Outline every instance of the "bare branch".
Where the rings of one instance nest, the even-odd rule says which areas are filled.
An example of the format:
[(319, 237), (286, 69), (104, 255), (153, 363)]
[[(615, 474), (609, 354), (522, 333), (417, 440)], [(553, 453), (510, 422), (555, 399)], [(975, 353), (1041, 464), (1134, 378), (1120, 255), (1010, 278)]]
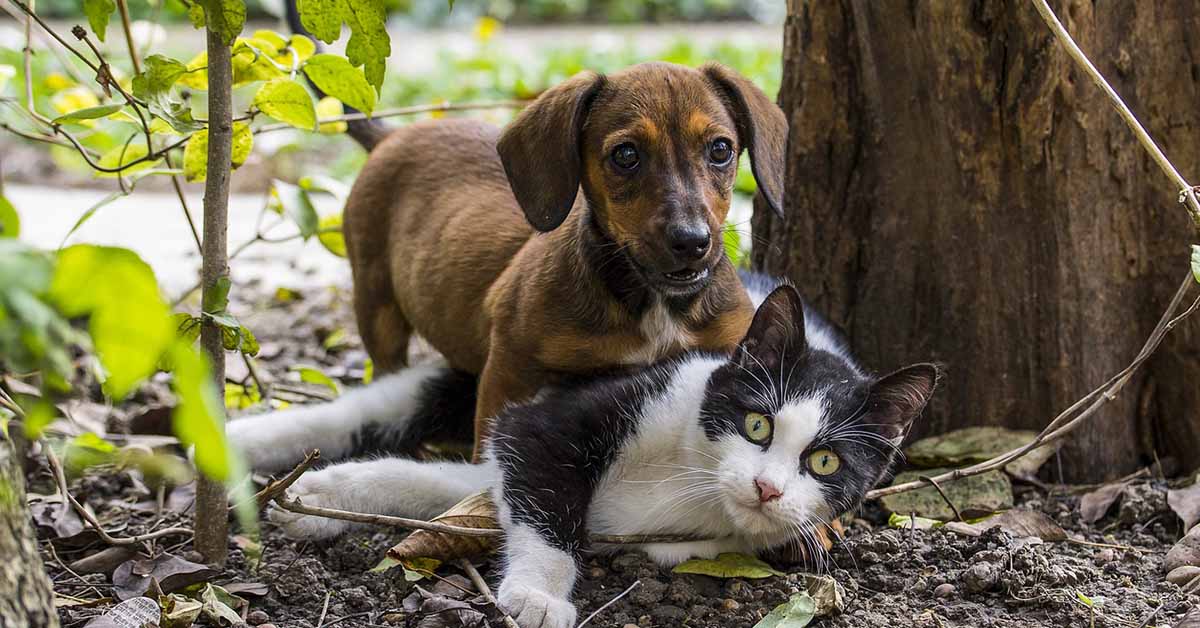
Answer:
[[(355, 113), (329, 118), (319, 119), (318, 124), (393, 117), (432, 112), (463, 111), (492, 109), (522, 108), (530, 101), (520, 100), (496, 100), (461, 103), (438, 103), (412, 106), (389, 109), (374, 112), (369, 116), (362, 113)], [(287, 129), (296, 129), (293, 125), (282, 123), (275, 123), (262, 126), (253, 132), (257, 134)]]
[(507, 628), (519, 628), (516, 623), (499, 604), (486, 582), (470, 560), (464, 558), (457, 562), (466, 573), (481, 595), (501, 613), (503, 617), (503, 622)]

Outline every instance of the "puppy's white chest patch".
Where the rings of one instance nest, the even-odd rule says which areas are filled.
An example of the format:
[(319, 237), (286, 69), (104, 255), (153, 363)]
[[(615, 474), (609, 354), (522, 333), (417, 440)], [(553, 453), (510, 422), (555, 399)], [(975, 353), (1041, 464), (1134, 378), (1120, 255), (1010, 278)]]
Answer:
[(657, 361), (693, 346), (696, 341), (695, 336), (675, 319), (665, 305), (660, 301), (656, 301), (644, 315), (641, 322), (640, 329), (644, 342), (642, 346), (625, 357), (625, 364), (644, 364)]

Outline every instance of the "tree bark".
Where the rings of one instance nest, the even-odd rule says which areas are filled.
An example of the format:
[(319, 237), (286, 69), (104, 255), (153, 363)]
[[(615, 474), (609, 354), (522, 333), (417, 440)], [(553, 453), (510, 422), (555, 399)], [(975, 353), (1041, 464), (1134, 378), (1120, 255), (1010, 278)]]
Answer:
[[(218, 33), (210, 28), (207, 32), (209, 130), (206, 177), (203, 212), (202, 275), (202, 302), (206, 304), (222, 300), (214, 297), (221, 279), (228, 279), (227, 224), (229, 185), (232, 162), (232, 83), (231, 48)], [(220, 482), (202, 476), (198, 481), (196, 501), (195, 547), (209, 564), (223, 564), (227, 558), (228, 522), (226, 490)], [(201, 329), (201, 346), (209, 359), (217, 390), (224, 390), (225, 354), (222, 339), (222, 329), (206, 318)]]
[[(943, 2), (789, 0), (780, 104), (790, 119), (786, 220), (755, 211), (756, 267), (792, 278), (814, 305), (842, 324), (867, 362), (883, 370), (930, 358), (947, 364), (947, 376), (914, 436), (979, 424), (1034, 429), (1127, 364), (1150, 332), (1187, 267), (1192, 228), (1174, 190), (1097, 88), (1077, 69), (1028, 1)], [(1053, 4), (1061, 20), (1186, 177), (1200, 170), (1200, 9), (1193, 0), (1099, 3), (1071, 0)], [(1135, 381), (1064, 445), (1060, 468), (1068, 481), (1096, 481), (1121, 475), (1158, 457), (1173, 456), (1190, 468), (1200, 459), (1200, 326), (1191, 320), (1178, 327)]]
[(59, 622), (53, 604), (53, 593), (39, 554), (27, 507), (22, 466), (11, 442), (0, 435), (0, 555), (3, 559), (0, 563), (0, 626), (39, 628), (58, 628)]

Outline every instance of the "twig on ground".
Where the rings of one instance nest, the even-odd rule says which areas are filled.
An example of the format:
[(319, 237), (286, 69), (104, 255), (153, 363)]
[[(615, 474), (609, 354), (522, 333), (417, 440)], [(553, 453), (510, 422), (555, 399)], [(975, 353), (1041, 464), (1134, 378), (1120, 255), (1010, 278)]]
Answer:
[(926, 482), (935, 488), (944, 501), (952, 510), (957, 521), (965, 523), (960, 511), (954, 503), (945, 492), (936, 479), (923, 475), (918, 477), (919, 480)]
[(503, 622), (507, 628), (519, 628), (515, 621), (505, 610), (501, 608), (486, 582), (470, 560), (464, 558), (457, 562), (466, 573), (481, 595), (501, 613), (503, 618)]
[(1087, 73), (1089, 77), (1105, 94), (1145, 149), (1164, 173), (1171, 178), (1179, 191), (1179, 202), (1184, 204), (1196, 227), (1200, 229), (1200, 201), (1197, 197), (1196, 188), (1186, 181), (1157, 145), (1126, 104), (1080, 48), (1059, 20), (1046, 0), (1032, 0), (1033, 4), (1056, 38), (1060, 41), (1074, 61)]
[(63, 499), (67, 500), (81, 518), (94, 529), (103, 541), (111, 545), (131, 545), (171, 535), (177, 535), (194, 536), (194, 532), (190, 529), (173, 527), (131, 537), (114, 537), (107, 532), (91, 512), (75, 499), (68, 489), (64, 471), (61, 464), (56, 455), (50, 447), (46, 447), (45, 452)]
[(321, 628), (324, 626), (324, 622), (328, 609), (332, 591), (327, 591), (324, 602), (322, 610), (319, 618), (316, 624), (316, 628)]
[[(498, 538), (504, 534), (500, 528), (472, 528), (450, 525), (432, 521), (425, 521), (393, 516), (363, 513), (306, 505), (298, 499), (286, 499), (282, 497), (275, 497), (275, 502), (280, 508), (296, 513), (373, 525), (381, 525), (416, 530), (424, 530), (451, 535)], [(707, 539), (692, 536), (674, 535), (593, 535), (588, 538), (592, 543), (605, 544), (636, 544), (693, 542)]]
[(576, 628), (582, 628), (600, 613), (628, 594), (635, 588), (640, 585), (640, 579), (637, 580), (622, 592), (606, 603), (594, 611), (581, 622), (580, 622)]
[[(286, 490), (320, 458), (320, 449), (315, 449), (308, 452), (303, 460), (295, 468), (282, 478), (271, 482), (254, 496), (260, 510), (273, 500), (285, 494)], [(232, 506), (229, 510), (234, 510), (237, 506)]]
[[(1080, 399), (1057, 416), (1031, 441), (1025, 445), (980, 463), (934, 476), (932, 480), (939, 482), (953, 481), (1000, 468), (1043, 445), (1057, 441), (1063, 438), (1092, 416), (1102, 406), (1116, 397), (1117, 393), (1127, 384), (1132, 375), (1155, 351), (1167, 333), (1183, 318), (1195, 312), (1200, 305), (1200, 299), (1195, 300), (1189, 308), (1177, 317), (1175, 313), (1196, 280), (1189, 270), (1154, 330), (1132, 362), (1102, 385)], [(873, 499), (921, 488), (928, 484), (922, 479), (868, 491), (865, 499)]]

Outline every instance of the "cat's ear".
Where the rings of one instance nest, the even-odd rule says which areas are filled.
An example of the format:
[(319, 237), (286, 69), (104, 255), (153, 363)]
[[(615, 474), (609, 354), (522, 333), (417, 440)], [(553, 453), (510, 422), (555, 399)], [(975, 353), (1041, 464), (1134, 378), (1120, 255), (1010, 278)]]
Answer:
[(866, 422), (878, 433), (898, 446), (908, 432), (913, 421), (920, 415), (933, 393), (939, 377), (939, 369), (935, 364), (923, 363), (903, 368), (880, 379), (870, 389)]
[(790, 356), (797, 358), (806, 348), (803, 302), (797, 291), (791, 285), (781, 285), (771, 292), (759, 307), (746, 335), (735, 350), (734, 361), (747, 369), (765, 369), (769, 374), (778, 371), (783, 360)]

